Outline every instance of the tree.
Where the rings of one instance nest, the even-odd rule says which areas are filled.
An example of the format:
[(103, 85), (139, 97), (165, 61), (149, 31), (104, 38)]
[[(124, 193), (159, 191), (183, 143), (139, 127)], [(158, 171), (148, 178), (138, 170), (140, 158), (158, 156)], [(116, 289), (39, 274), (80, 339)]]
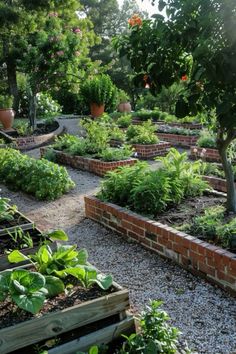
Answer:
[(136, 83), (143, 84), (144, 75), (149, 77), (153, 94), (159, 92), (162, 86), (168, 86), (181, 79), (186, 80), (188, 95), (180, 98), (176, 106), (176, 114), (179, 118), (191, 114), (195, 114), (200, 111), (215, 109), (217, 118), (217, 144), (226, 178), (227, 184), (227, 210), (236, 213), (236, 193), (232, 168), (227, 152), (229, 146), (236, 137), (236, 38), (235, 34), (236, 22), (236, 0), (161, 0), (158, 5), (161, 12), (165, 7), (168, 17), (166, 21), (162, 15), (155, 15), (153, 21), (145, 20), (138, 24), (131, 25), (129, 34), (117, 40), (116, 46), (121, 54), (126, 54), (130, 60), (132, 68), (136, 71)]

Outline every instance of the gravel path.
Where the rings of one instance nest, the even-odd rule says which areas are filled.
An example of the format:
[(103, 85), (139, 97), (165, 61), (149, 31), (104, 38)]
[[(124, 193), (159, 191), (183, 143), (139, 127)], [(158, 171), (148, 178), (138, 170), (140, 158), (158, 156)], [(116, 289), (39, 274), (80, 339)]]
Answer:
[[(187, 272), (172, 262), (164, 259), (134, 243), (129, 243), (116, 234), (85, 218), (83, 196), (87, 194), (94, 194), (98, 189), (101, 178), (88, 173), (67, 168), (76, 184), (76, 188), (58, 200), (51, 202), (40, 202), (20, 192), (15, 193), (0, 184), (4, 196), (9, 197), (18, 205), (19, 209), (25, 213), (37, 223), (43, 230), (57, 228), (63, 228), (68, 234), (71, 242), (77, 243), (79, 247), (87, 247), (90, 257), (90, 261), (96, 265), (101, 271), (112, 274), (117, 282), (130, 289), (131, 304), (133, 312), (139, 311), (147, 304), (149, 299), (160, 299), (164, 301), (163, 308), (168, 312), (172, 319), (172, 323), (182, 331), (182, 340), (187, 341), (190, 348), (200, 354), (229, 354), (236, 353), (236, 304), (235, 299), (225, 292), (207, 283), (203, 280)], [(39, 150), (34, 150), (28, 154), (37, 157)]]

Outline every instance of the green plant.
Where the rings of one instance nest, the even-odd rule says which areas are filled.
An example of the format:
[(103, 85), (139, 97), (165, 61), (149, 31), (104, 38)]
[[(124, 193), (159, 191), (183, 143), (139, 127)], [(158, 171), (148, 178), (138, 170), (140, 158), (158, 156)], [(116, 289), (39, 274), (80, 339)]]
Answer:
[(216, 233), (218, 240), (222, 245), (223, 247), (227, 248), (236, 249), (236, 218), (233, 218), (231, 221), (225, 224), (220, 223), (217, 228)]
[(105, 149), (99, 154), (98, 155), (99, 158), (104, 161), (116, 161), (129, 159), (133, 153), (133, 151), (134, 151), (132, 147), (128, 145), (124, 145), (123, 147), (117, 148), (109, 147)]
[(45, 159), (52, 162), (56, 162), (56, 154), (53, 148), (48, 148), (44, 153), (43, 158), (44, 156), (44, 160)]
[(35, 314), (39, 312), (43, 306), (46, 299), (46, 297), (52, 297), (64, 291), (64, 286), (63, 282), (59, 279), (55, 277), (51, 276), (44, 276), (41, 274), (36, 272), (32, 272), (24, 269), (16, 269), (12, 270), (7, 270), (0, 273), (0, 301), (4, 301), (6, 298), (10, 298), (12, 302), (16, 304), (20, 308), (30, 313)]
[(215, 134), (209, 131), (205, 130), (203, 130), (202, 132), (201, 130), (200, 136), (197, 142), (197, 144), (199, 147), (206, 148), (212, 148), (216, 149), (216, 138)]
[(86, 132), (86, 149), (87, 153), (96, 153), (103, 152), (101, 151), (107, 147), (108, 147), (108, 143), (110, 138), (109, 135), (109, 123), (100, 119), (96, 121), (90, 120), (84, 120), (81, 125), (85, 128)]
[(61, 112), (61, 107), (58, 103), (57, 101), (53, 100), (50, 94), (49, 93), (45, 93), (41, 92), (39, 94), (38, 92), (36, 96), (37, 98), (37, 113), (39, 118), (41, 117), (45, 118), (46, 117), (51, 117), (55, 116)]
[(132, 115), (130, 114), (124, 114), (118, 118), (116, 122), (117, 125), (122, 128), (128, 128), (132, 122)]
[(129, 101), (130, 99), (129, 100), (129, 95), (123, 90), (119, 89), (117, 93), (117, 98), (118, 104), (121, 103), (125, 103)]
[(155, 133), (156, 129), (156, 125), (152, 124), (151, 120), (149, 120), (140, 125), (136, 126), (132, 125), (128, 127), (126, 135), (127, 135), (127, 139), (130, 143), (137, 144), (155, 144), (159, 142), (159, 140)]
[(77, 250), (77, 245), (58, 245), (56, 250), (51, 249), (50, 245), (42, 245), (36, 253), (26, 256), (18, 250), (14, 250), (8, 257), (9, 262), (16, 263), (26, 260), (31, 262), (40, 274), (52, 275), (64, 279), (69, 275), (78, 279), (84, 287), (89, 288), (95, 283), (104, 290), (108, 289), (112, 284), (112, 279), (111, 275), (105, 275), (98, 273), (98, 271), (87, 262), (88, 255), (86, 249)]
[(68, 191), (74, 186), (74, 182), (70, 178), (65, 168), (44, 159), (38, 160), (29, 157), (20, 153), (18, 150), (10, 149), (2, 149), (0, 156), (0, 177), (1, 181), (16, 190), (22, 190), (28, 193), (35, 195), (36, 198), (41, 199), (53, 200), (59, 197), (64, 193)]
[(13, 96), (7, 95), (0, 95), (0, 109), (5, 109), (12, 108), (13, 102)]
[(0, 138), (0, 145), (4, 145), (6, 143), (4, 139), (5, 138)]
[(14, 216), (17, 211), (17, 206), (15, 205), (10, 206), (9, 203), (10, 199), (6, 198), (4, 198), (0, 197), (0, 222), (5, 221), (9, 221), (14, 220)]
[(33, 131), (31, 127), (30, 127), (28, 122), (24, 120), (15, 120), (14, 123), (14, 127), (17, 131), (17, 132), (20, 136), (24, 136), (31, 135)]
[(99, 105), (103, 105), (109, 106), (114, 103), (114, 102), (116, 98), (116, 92), (117, 90), (113, 83), (108, 75), (102, 74), (89, 79), (81, 86), (81, 90), (80, 92), (84, 99), (88, 104), (93, 103), (95, 103)]
[(25, 231), (24, 231), (19, 227), (18, 227), (14, 229), (14, 231), (9, 232), (9, 231), (7, 232), (9, 236), (16, 245), (20, 248), (32, 248), (33, 246), (33, 240), (29, 232)]
[(223, 170), (219, 167), (219, 165), (215, 163), (211, 163), (207, 162), (204, 161), (201, 165), (200, 171), (200, 174), (208, 176), (215, 176), (220, 178), (224, 178), (224, 174)]
[(110, 129), (109, 130), (109, 135), (110, 139), (119, 140), (120, 142), (124, 142), (126, 138), (126, 134), (118, 127), (116, 125), (112, 125)]
[(194, 136), (198, 136), (199, 134), (199, 130), (192, 129), (188, 129), (180, 127), (171, 127), (167, 125), (159, 125), (157, 128), (158, 133), (176, 134), (179, 135)]

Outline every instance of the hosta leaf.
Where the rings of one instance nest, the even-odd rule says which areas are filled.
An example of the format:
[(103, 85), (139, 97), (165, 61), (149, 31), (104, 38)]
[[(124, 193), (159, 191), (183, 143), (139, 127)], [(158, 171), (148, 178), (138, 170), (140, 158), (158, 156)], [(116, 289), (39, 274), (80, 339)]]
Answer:
[(40, 293), (35, 293), (32, 295), (18, 295), (16, 294), (12, 295), (12, 299), (18, 306), (20, 308), (24, 310), (33, 314), (35, 314), (39, 312), (43, 306), (45, 300), (45, 296), (43, 295), (39, 292)]
[(64, 288), (64, 284), (59, 278), (52, 276), (46, 276), (45, 279), (46, 279), (45, 288), (47, 289), (48, 293), (47, 297), (53, 297), (64, 291), (65, 287)]

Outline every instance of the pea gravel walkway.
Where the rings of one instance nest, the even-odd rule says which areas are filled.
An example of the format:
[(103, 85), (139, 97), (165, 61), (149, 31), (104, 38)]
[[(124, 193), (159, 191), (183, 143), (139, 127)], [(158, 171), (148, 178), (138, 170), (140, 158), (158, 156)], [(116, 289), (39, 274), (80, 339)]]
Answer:
[[(160, 299), (164, 301), (163, 307), (171, 316), (173, 325), (177, 326), (182, 332), (182, 342), (187, 341), (190, 348), (200, 354), (229, 354), (236, 353), (236, 300), (225, 292), (192, 275), (173, 263), (145, 250), (139, 245), (132, 243), (128, 243), (116, 234), (85, 218), (83, 196), (87, 194), (94, 194), (98, 189), (100, 178), (86, 172), (68, 169), (71, 176), (76, 183), (76, 188), (72, 191), (58, 200), (51, 202), (38, 202), (33, 197), (27, 196), (23, 193), (10, 191), (4, 186), (0, 184), (3, 195), (11, 198), (13, 203), (17, 204), (19, 209), (24, 212), (35, 221), (43, 229), (63, 228), (69, 235), (71, 242), (77, 243), (79, 247), (86, 247), (90, 256), (89, 260), (97, 266), (103, 272), (110, 272), (118, 283), (130, 289), (131, 304), (134, 312), (140, 311), (150, 299)], [(38, 150), (28, 152), (32, 156), (38, 157)]]

